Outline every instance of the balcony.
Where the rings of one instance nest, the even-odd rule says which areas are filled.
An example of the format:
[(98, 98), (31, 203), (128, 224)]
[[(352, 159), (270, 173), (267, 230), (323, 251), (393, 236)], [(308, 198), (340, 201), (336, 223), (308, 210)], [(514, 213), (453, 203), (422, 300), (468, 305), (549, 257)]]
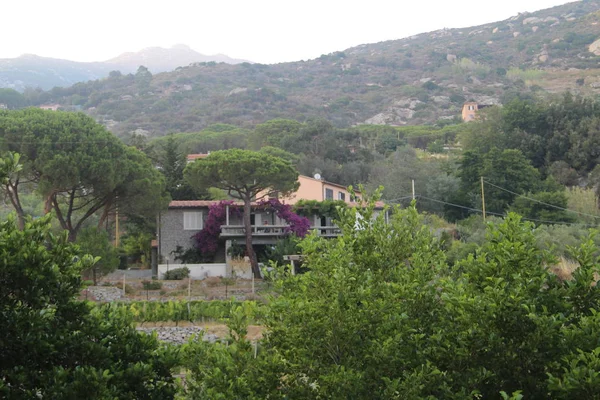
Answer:
[[(289, 229), (289, 225), (251, 225), (252, 233), (253, 237), (278, 237), (286, 235)], [(221, 237), (233, 238), (234, 237), (245, 237), (244, 225), (221, 225)], [(319, 236), (328, 237), (336, 237), (341, 234), (341, 230), (336, 226), (313, 226), (310, 231), (316, 231)]]

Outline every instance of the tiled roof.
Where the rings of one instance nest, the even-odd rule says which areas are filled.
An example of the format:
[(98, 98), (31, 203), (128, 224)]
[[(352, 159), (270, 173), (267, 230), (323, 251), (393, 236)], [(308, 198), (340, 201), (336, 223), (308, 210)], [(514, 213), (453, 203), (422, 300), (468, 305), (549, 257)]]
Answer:
[(203, 207), (208, 207), (214, 204), (220, 203), (219, 201), (211, 200), (176, 200), (169, 203), (169, 208), (180, 208)]
[(188, 154), (187, 156), (187, 160), (190, 161), (196, 160), (197, 159), (201, 159), (205, 158), (209, 156), (209, 154)]
[[(220, 202), (220, 200), (176, 200), (169, 203), (169, 208), (190, 208), (205, 207), (209, 207)], [(375, 207), (381, 210), (385, 205), (385, 203), (381, 201), (377, 201)], [(352, 202), (347, 204), (352, 207), (356, 207), (360, 204), (356, 202)], [(240, 202), (233, 203), (240, 206), (244, 204)], [(252, 202), (252, 204), (254, 207), (257, 203)]]

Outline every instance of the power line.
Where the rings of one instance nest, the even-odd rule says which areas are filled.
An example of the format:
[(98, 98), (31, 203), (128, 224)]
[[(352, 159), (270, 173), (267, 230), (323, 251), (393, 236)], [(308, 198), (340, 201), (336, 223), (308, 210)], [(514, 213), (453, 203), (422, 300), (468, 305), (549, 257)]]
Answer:
[[(594, 227), (597, 225), (587, 224), (573, 223), (561, 221), (542, 220), (540, 219), (530, 218), (521, 216), (521, 219), (528, 221), (550, 224), (576, 225), (580, 226), (589, 227)], [(421, 195), (417, 195), (419, 199), (423, 199), (447, 205), (464, 209), (475, 212), (482, 213), (483, 210), (451, 203), (439, 200), (426, 197)], [(500, 213), (487, 211), (485, 213), (501, 217), (505, 217), (508, 215)]]
[(512, 191), (499, 186), (484, 180), (484, 182), (494, 187), (499, 189), (517, 196), (522, 197), (528, 200), (536, 202), (546, 206), (565, 211), (572, 212), (577, 214), (591, 217), (596, 218), (600, 218), (600, 216), (598, 216), (569, 209), (554, 205), (535, 199), (529, 197)]

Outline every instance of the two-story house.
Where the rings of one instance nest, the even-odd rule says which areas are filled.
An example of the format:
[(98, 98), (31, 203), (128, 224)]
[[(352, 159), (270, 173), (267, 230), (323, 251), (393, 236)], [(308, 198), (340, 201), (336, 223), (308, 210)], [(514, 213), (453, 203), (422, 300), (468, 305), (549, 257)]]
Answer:
[[(189, 249), (195, 245), (193, 236), (202, 230), (211, 206), (216, 205), (219, 201), (192, 200), (190, 201), (172, 201), (167, 210), (158, 216), (158, 223), (156, 247), (158, 258), (164, 262), (174, 262), (174, 253), (178, 247), (182, 249)], [(312, 178), (300, 175), (298, 179), (300, 184), (298, 190), (289, 196), (279, 200), (286, 204), (294, 204), (301, 199), (321, 201), (326, 200), (342, 200), (350, 205), (355, 206), (346, 187), (320, 179), (318, 175)], [(287, 222), (281, 219), (272, 211), (259, 207), (254, 208), (251, 217), (253, 240), (255, 246), (273, 245), (279, 239), (288, 234), (288, 227)], [(227, 251), (235, 241), (243, 244), (245, 235), (242, 216), (239, 210), (233, 210), (234, 207), (226, 207), (225, 221), (221, 228), (219, 247), (214, 259), (215, 263), (224, 263), (227, 259)], [(330, 217), (313, 215), (310, 219), (311, 228), (324, 237), (335, 237), (341, 232), (338, 227), (334, 225)], [(378, 203), (378, 208), (383, 210), (383, 203)], [(361, 193), (355, 193), (359, 199)]]

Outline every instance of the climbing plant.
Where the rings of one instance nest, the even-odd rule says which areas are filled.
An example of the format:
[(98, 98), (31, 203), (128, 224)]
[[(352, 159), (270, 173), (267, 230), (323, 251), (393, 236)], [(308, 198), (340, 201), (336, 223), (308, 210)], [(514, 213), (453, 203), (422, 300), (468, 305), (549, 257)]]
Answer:
[(327, 200), (323, 201), (311, 200), (299, 200), (293, 207), (294, 212), (303, 216), (311, 216), (315, 215), (333, 218), (334, 219), (338, 219), (339, 215), (338, 211), (340, 207), (345, 209), (347, 207), (347, 203), (341, 200)]
[(204, 228), (193, 236), (198, 250), (203, 257), (212, 257), (216, 252), (218, 248), (218, 241), (221, 231), (221, 227), (226, 221), (227, 206), (229, 206), (230, 210), (236, 213), (241, 213), (240, 207), (230, 200), (224, 200), (210, 206), (208, 215), (204, 223)]
[[(218, 243), (221, 231), (221, 227), (226, 221), (227, 205), (231, 213), (241, 216), (242, 210), (240, 206), (229, 200), (230, 201), (221, 201), (210, 206), (206, 221), (204, 223), (204, 229), (193, 236), (197, 249), (203, 258), (209, 258), (215, 255), (218, 248)], [(276, 199), (272, 199), (262, 201), (257, 204), (257, 208), (275, 212), (277, 216), (285, 221), (289, 224), (288, 233), (293, 234), (298, 237), (302, 238), (307, 234), (310, 228), (310, 222), (306, 217), (300, 216), (293, 212), (291, 206), (283, 203)]]
[(258, 206), (266, 210), (271, 210), (275, 212), (277, 216), (285, 221), (289, 224), (289, 233), (292, 233), (301, 238), (305, 237), (310, 229), (310, 222), (306, 217), (298, 215), (292, 209), (292, 205), (281, 203), (278, 199), (274, 198), (275, 199), (264, 200), (258, 203)]

